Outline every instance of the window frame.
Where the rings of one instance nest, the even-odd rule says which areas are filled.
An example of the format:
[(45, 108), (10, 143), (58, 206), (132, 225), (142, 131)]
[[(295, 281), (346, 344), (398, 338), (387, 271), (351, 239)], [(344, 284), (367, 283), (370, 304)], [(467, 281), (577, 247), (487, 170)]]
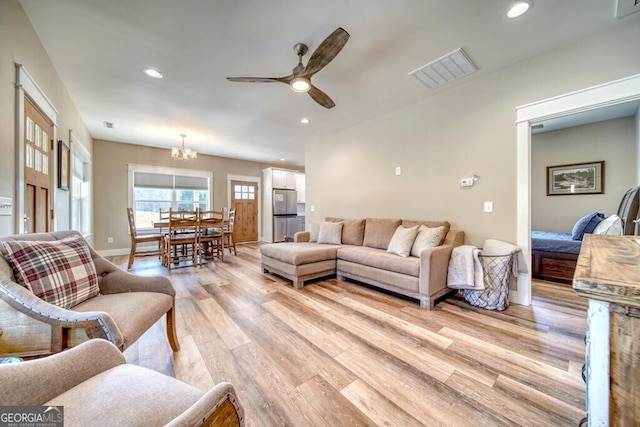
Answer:
[[(70, 161), (70, 177), (71, 183), (69, 191), (69, 208), (70, 216), (69, 218), (70, 228), (80, 231), (85, 239), (90, 240), (93, 234), (93, 202), (92, 181), (93, 177), (92, 162), (92, 156), (82, 143), (76, 134), (73, 130), (69, 130), (70, 152), (71, 152)], [(82, 175), (85, 189), (87, 193), (85, 197), (76, 198), (74, 180), (77, 174), (75, 170), (76, 162), (75, 162), (76, 157), (82, 163), (83, 167)], [(80, 219), (82, 226), (79, 228), (74, 222), (77, 212), (78, 207), (74, 202), (79, 199), (81, 217), (86, 219), (87, 225)]]
[[(195, 190), (197, 195), (198, 191), (204, 191), (207, 196), (206, 206), (208, 210), (213, 204), (213, 172), (207, 171), (157, 166), (136, 164), (128, 164), (128, 203), (134, 210), (134, 215), (136, 211), (136, 202), (141, 201), (145, 201), (162, 203), (166, 203), (168, 200), (148, 200), (146, 199), (136, 200), (134, 191), (135, 189), (135, 183), (134, 179), (135, 173), (147, 173), (168, 175), (201, 178), (207, 178), (208, 190)], [(176, 189), (174, 183), (174, 188), (172, 188), (171, 205), (175, 209), (180, 200), (177, 200), (177, 192), (184, 189), (180, 188)], [(140, 227), (136, 226), (137, 231), (142, 234), (157, 231), (152, 227)], [(198, 203), (195, 199), (193, 202)], [(140, 188), (146, 188), (141, 186)]]

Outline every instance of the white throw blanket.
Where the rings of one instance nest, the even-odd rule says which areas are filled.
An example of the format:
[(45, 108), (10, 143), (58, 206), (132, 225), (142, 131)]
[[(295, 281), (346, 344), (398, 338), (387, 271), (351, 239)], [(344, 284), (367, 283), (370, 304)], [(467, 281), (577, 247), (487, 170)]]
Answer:
[(483, 270), (480, 260), (479, 261), (480, 250), (474, 246), (466, 245), (454, 247), (450, 260), (448, 268), (447, 287), (455, 289), (471, 289), (480, 290), (484, 289)]

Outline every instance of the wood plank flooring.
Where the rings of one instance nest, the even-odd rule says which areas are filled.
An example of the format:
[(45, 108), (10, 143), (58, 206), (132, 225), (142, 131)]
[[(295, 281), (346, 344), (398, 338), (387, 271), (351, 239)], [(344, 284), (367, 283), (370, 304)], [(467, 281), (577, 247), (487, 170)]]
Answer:
[[(448, 298), (429, 312), (420, 309), (417, 303), (349, 282), (338, 282), (335, 278), (314, 281), (298, 291), (285, 279), (260, 273), (259, 244), (238, 245), (238, 256), (225, 256), (225, 262), (211, 261), (204, 267), (174, 268), (169, 275), (155, 258), (136, 259), (132, 272), (143, 275), (168, 274), (177, 290), (177, 329), (182, 349), (174, 355), (169, 348), (161, 320), (124, 353), (128, 361), (171, 375), (204, 390), (221, 381), (230, 381), (235, 386), (245, 410), (246, 426), (341, 426), (345, 425), (428, 426), (576, 426), (585, 413), (585, 387), (580, 375), (585, 349), (586, 301), (576, 295), (570, 286), (535, 281), (532, 306), (512, 305), (502, 313), (473, 308), (460, 297)], [(112, 261), (126, 269), (126, 257), (110, 257)]]

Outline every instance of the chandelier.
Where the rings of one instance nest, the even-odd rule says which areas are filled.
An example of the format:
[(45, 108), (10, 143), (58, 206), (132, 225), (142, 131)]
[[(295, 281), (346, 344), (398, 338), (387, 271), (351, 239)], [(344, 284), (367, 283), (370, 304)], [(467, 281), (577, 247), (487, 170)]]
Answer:
[(171, 149), (171, 154), (172, 158), (185, 161), (190, 160), (196, 159), (198, 153), (190, 149), (186, 149), (184, 141), (186, 134), (180, 134), (182, 141), (180, 147), (175, 147)]

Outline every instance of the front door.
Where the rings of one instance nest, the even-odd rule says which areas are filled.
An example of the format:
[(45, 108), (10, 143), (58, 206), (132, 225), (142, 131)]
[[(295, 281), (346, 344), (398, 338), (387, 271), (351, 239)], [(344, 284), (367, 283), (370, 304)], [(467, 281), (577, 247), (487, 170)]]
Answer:
[(29, 99), (25, 97), (24, 108), (25, 127), (23, 149), (24, 147), (24, 180), (25, 184), (24, 193), (24, 233), (46, 232), (50, 230), (49, 212), (50, 208), (50, 193), (52, 185), (51, 174), (52, 168), (51, 155), (53, 143), (51, 139), (52, 133), (52, 124), (47, 118)]
[(231, 180), (232, 193), (231, 202), (231, 208), (236, 209), (233, 237), (235, 242), (258, 241), (258, 208), (257, 183), (253, 182)]

